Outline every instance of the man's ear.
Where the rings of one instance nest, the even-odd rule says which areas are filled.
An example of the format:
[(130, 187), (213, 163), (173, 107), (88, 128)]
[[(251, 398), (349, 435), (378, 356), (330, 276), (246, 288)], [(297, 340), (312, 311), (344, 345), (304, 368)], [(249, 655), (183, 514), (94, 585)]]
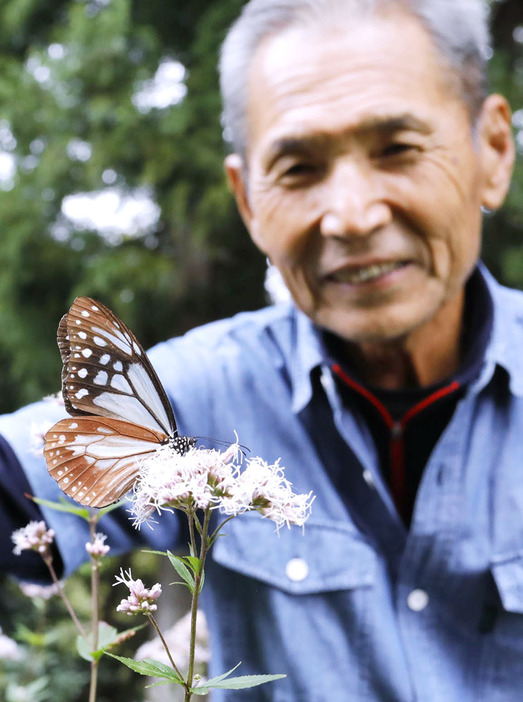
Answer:
[(478, 136), (480, 143), (483, 175), (482, 204), (486, 209), (495, 210), (503, 204), (510, 185), (515, 157), (515, 150), (511, 124), (511, 111), (506, 99), (502, 95), (492, 94), (484, 102), (478, 123)]
[(245, 165), (241, 156), (237, 154), (230, 154), (225, 159), (224, 165), (228, 183), (230, 188), (234, 195), (241, 216), (248, 230), (250, 231), (253, 217), (248, 198), (247, 185), (245, 181), (246, 175), (246, 170)]
[(248, 190), (248, 185), (246, 181), (247, 175), (247, 169), (242, 157), (237, 154), (231, 154), (225, 158), (225, 169), (229, 185), (235, 197), (238, 208), (245, 225), (254, 243), (262, 252), (266, 253), (259, 232), (258, 220), (250, 204)]

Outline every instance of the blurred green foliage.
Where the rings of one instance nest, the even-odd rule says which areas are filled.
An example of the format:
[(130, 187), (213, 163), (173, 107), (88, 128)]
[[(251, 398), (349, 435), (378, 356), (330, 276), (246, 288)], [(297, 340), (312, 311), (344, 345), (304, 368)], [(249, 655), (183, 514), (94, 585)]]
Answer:
[(505, 207), (494, 214), (485, 217), (483, 256), (492, 272), (504, 283), (516, 287), (523, 288), (523, 3), (519, 0), (492, 0), (492, 27), (494, 54), (490, 62), (490, 81), (492, 90), (504, 94), (509, 100), (514, 113), (514, 131), (518, 153), (518, 157), (511, 189)]
[[(0, 155), (13, 157), (17, 167), (12, 182), (0, 182), (0, 363), (0, 410), (7, 410), (58, 389), (60, 365), (55, 339), (57, 322), (77, 294), (86, 294), (101, 300), (123, 317), (146, 346), (209, 320), (263, 304), (263, 260), (245, 234), (224, 181), (216, 57), (224, 31), (238, 11), (241, 1), (176, 3), (157, 0), (148, 3), (117, 0), (6, 0), (0, 7)], [(62, 201), (69, 194), (103, 190), (110, 176), (112, 187), (125, 194), (145, 187), (160, 208), (160, 216), (152, 231), (141, 236), (125, 231), (115, 240), (67, 223), (61, 213)], [(153, 78), (161, 61), (180, 61), (185, 68), (186, 96), (180, 103), (163, 108), (137, 109), (132, 99)]]
[[(242, 0), (192, 0), (191, 4), (159, 0), (5, 0), (0, 6), (0, 174), (8, 159), (17, 167), (11, 178), (0, 179), (0, 365), (0, 411), (6, 411), (58, 389), (60, 365), (55, 339), (57, 322), (77, 294), (86, 294), (101, 300), (123, 317), (146, 346), (209, 320), (263, 304), (263, 261), (245, 233), (224, 180), (216, 56), (225, 30), (242, 5)], [(124, 228), (119, 236), (101, 236), (92, 224), (90, 229), (67, 221), (62, 212), (63, 199), (72, 194), (115, 188), (122, 194), (132, 194), (144, 188), (161, 210), (152, 230), (138, 233)], [(491, 63), (492, 88), (508, 94), (516, 111), (520, 153), (523, 149), (523, 3), (519, 0), (491, 0), (496, 54)], [(484, 257), (497, 276), (510, 284), (523, 286), (523, 249), (521, 238), (523, 215), (523, 168), (519, 163), (506, 209), (487, 218)], [(153, 78), (160, 63), (178, 60), (185, 68), (185, 98), (170, 106), (138, 109), (135, 98)]]

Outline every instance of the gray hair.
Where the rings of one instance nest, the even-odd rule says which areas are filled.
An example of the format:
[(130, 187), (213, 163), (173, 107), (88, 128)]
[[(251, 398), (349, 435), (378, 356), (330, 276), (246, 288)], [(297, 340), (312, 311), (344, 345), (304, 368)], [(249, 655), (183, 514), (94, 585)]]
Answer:
[(239, 155), (245, 156), (248, 137), (246, 120), (249, 68), (257, 48), (266, 37), (279, 33), (292, 26), (318, 23), (329, 17), (343, 15), (346, 22), (350, 12), (361, 14), (398, 8), (418, 19), (431, 38), (444, 64), (454, 72), (458, 80), (460, 95), (467, 106), (473, 124), (476, 120), (487, 93), (486, 63), (491, 54), (488, 24), (488, 9), (486, 0), (250, 0), (230, 30), (222, 46), (220, 61), (220, 81), (223, 103), (222, 123), (224, 130), (224, 138)]

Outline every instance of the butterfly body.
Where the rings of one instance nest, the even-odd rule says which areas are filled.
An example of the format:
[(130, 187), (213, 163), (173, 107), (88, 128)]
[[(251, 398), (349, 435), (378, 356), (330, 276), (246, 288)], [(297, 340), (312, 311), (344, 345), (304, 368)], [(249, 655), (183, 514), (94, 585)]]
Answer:
[(142, 347), (128, 327), (109, 309), (89, 298), (81, 297), (76, 299), (70, 310), (62, 319), (58, 328), (58, 343), (63, 363), (62, 391), (66, 408), (71, 417), (60, 421), (47, 432), (44, 453), (50, 474), (57, 481), (64, 492), (82, 504), (101, 508), (118, 500), (132, 487), (144, 458), (158, 450), (160, 446), (167, 444), (178, 454), (184, 455), (196, 442), (192, 437), (179, 436), (173, 412), (165, 392)]

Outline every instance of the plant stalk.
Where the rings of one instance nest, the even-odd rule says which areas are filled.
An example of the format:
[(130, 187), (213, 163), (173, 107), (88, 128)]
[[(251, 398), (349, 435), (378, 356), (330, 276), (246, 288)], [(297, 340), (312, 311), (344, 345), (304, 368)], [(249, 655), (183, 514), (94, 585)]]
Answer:
[[(195, 653), (197, 616), (200, 592), (201, 592), (202, 577), (204, 572), (205, 562), (210, 547), (208, 535), (209, 524), (212, 510), (208, 509), (204, 513), (204, 517), (203, 524), (201, 528), (201, 538), (199, 558), (199, 568), (197, 573), (195, 573), (194, 590), (192, 594), (191, 611), (191, 627), (190, 638), (189, 667), (184, 702), (190, 702), (192, 695), (190, 689), (193, 684)], [(194, 526), (191, 522), (191, 517), (189, 517), (189, 528), (191, 535), (191, 542), (194, 537)], [(192, 519), (197, 519), (197, 515), (193, 515)], [(197, 547), (194, 541), (193, 548)]]

